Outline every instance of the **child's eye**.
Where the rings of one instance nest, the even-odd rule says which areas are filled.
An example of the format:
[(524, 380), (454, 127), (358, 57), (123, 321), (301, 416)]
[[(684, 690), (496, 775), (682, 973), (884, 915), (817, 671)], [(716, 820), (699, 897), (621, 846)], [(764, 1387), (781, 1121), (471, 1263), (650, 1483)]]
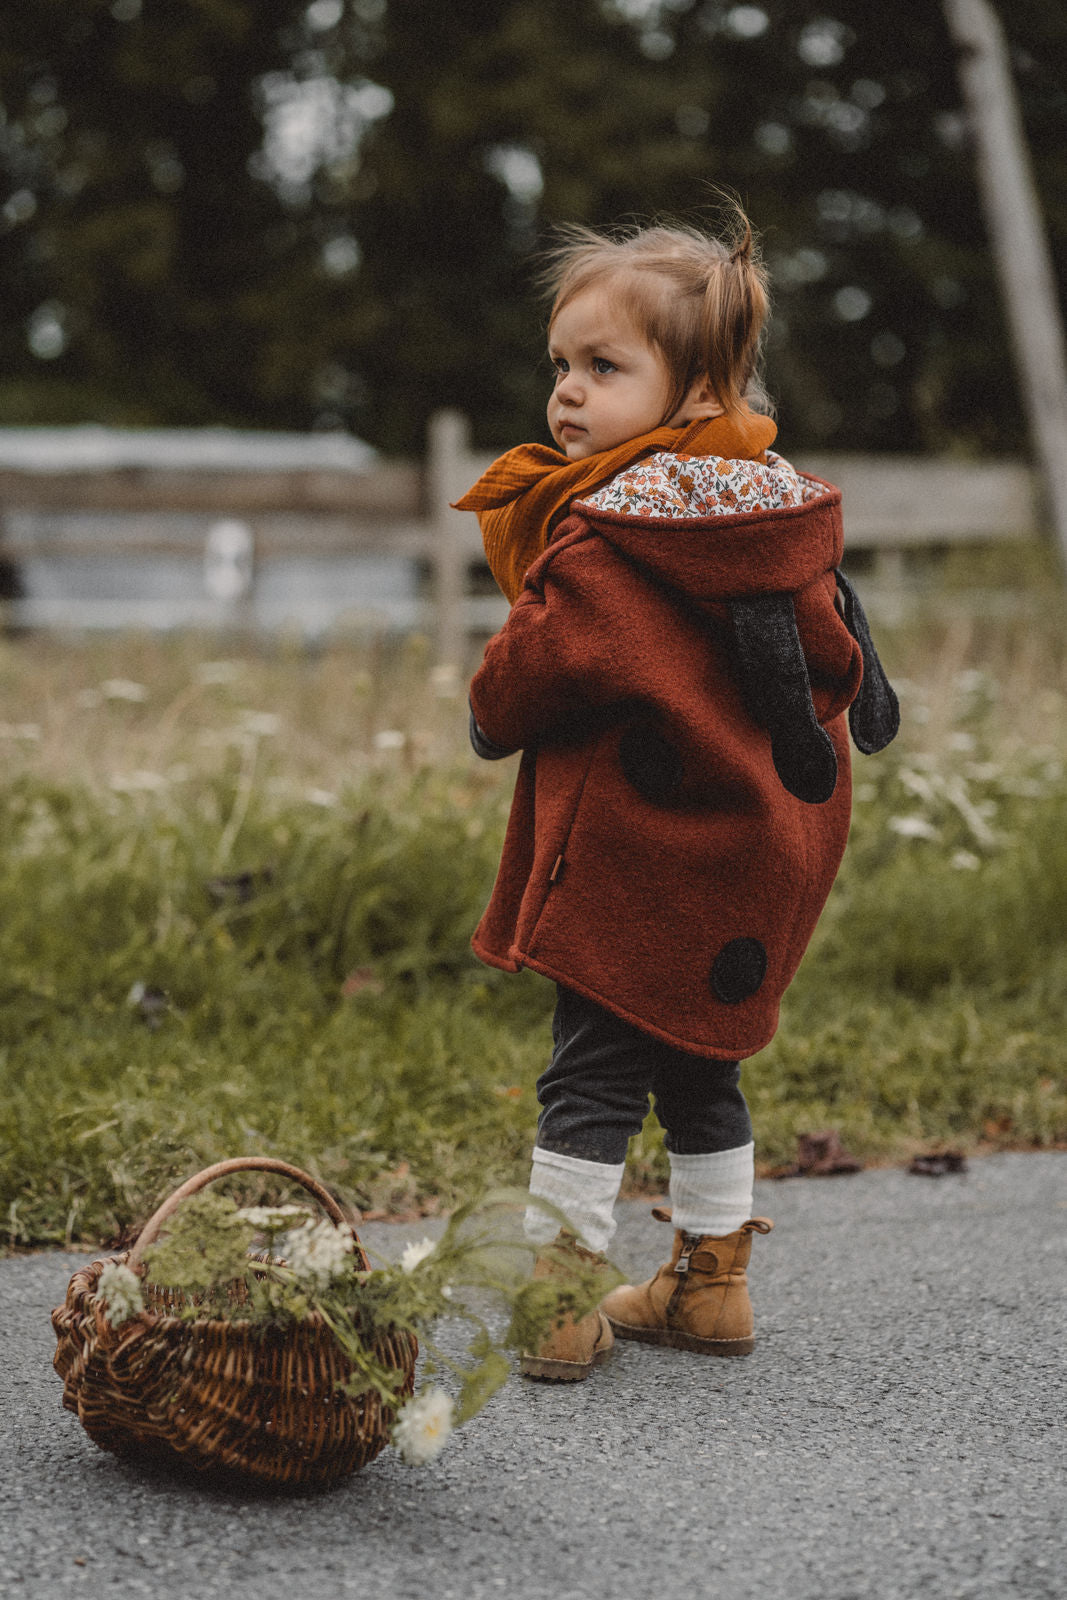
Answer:
[(561, 376), (566, 375), (569, 371), (569, 363), (562, 357), (551, 358), (557, 376)]
[(597, 375), (604, 376), (616, 370), (615, 364), (605, 358), (595, 357), (592, 362), (593, 370)]

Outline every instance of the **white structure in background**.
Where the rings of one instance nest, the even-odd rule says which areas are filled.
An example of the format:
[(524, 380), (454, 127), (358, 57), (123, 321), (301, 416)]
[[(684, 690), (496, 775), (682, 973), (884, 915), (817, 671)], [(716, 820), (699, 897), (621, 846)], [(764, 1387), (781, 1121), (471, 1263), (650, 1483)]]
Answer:
[(227, 517), (210, 525), (205, 543), (204, 560), (204, 584), (209, 597), (223, 605), (234, 606), (249, 597), (252, 588), (254, 556), (254, 534), (247, 522)]

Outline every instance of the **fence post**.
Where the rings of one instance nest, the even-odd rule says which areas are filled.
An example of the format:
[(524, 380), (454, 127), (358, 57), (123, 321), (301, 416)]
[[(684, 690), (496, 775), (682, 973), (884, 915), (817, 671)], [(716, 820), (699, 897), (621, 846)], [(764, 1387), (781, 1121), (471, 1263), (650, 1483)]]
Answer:
[(438, 666), (452, 668), (461, 676), (465, 669), (466, 641), (465, 617), (466, 577), (466, 556), (463, 537), (465, 513), (455, 511), (450, 504), (468, 489), (469, 425), (466, 416), (455, 410), (441, 410), (431, 416), (428, 427), (427, 480), (427, 507), (433, 543), (434, 586), (437, 658)]

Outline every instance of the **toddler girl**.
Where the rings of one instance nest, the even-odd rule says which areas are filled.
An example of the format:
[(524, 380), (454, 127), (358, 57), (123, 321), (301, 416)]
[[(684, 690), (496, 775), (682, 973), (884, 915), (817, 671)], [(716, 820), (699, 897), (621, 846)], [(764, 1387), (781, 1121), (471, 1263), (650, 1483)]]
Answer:
[[(523, 750), (497, 884), (472, 942), (480, 959), (509, 971), (530, 966), (558, 984), (551, 1060), (537, 1087), (541, 1107), (530, 1188), (568, 1218), (561, 1249), (596, 1256), (608, 1247), (629, 1138), (640, 1130), (652, 1094), (669, 1155), (674, 1247), (670, 1261), (646, 1284), (615, 1289), (598, 1310), (563, 1324), (522, 1361), (529, 1377), (586, 1378), (617, 1336), (719, 1355), (743, 1355), (754, 1347), (745, 1272), (753, 1235), (772, 1225), (751, 1215), (754, 1144), (738, 1063), (767, 1045), (845, 848), (851, 806), (846, 711), (860, 749), (880, 749), (896, 732), (896, 704), (869, 639), (863, 612), (841, 572), (840, 492), (770, 452), (775, 425), (750, 406), (769, 297), (747, 220), (738, 210), (734, 236), (725, 242), (688, 227), (637, 228), (613, 237), (574, 227), (549, 259), (549, 354), (556, 373), (547, 419), (558, 449), (523, 445), (501, 457), (458, 505), (479, 512), (489, 564), (514, 607), (471, 684), (472, 743), (489, 760)], [(546, 1246), (556, 1227), (531, 1206), (527, 1232)], [(537, 1270), (554, 1270), (547, 1250)]]

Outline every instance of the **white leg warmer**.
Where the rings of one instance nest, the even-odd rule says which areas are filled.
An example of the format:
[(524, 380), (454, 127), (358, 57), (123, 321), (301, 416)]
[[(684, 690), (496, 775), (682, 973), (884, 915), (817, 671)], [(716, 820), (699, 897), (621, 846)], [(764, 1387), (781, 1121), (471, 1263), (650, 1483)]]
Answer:
[(719, 1237), (733, 1232), (752, 1215), (754, 1172), (754, 1142), (734, 1149), (706, 1154), (670, 1154), (670, 1193), (673, 1226), (689, 1233)]
[[(535, 1147), (530, 1184), (530, 1194), (548, 1201), (562, 1212), (578, 1238), (588, 1249), (599, 1252), (605, 1251), (615, 1232), (613, 1210), (626, 1164), (611, 1165), (577, 1158)], [(535, 1206), (529, 1206), (525, 1216), (525, 1235), (534, 1244), (549, 1243), (559, 1231), (559, 1221)]]

